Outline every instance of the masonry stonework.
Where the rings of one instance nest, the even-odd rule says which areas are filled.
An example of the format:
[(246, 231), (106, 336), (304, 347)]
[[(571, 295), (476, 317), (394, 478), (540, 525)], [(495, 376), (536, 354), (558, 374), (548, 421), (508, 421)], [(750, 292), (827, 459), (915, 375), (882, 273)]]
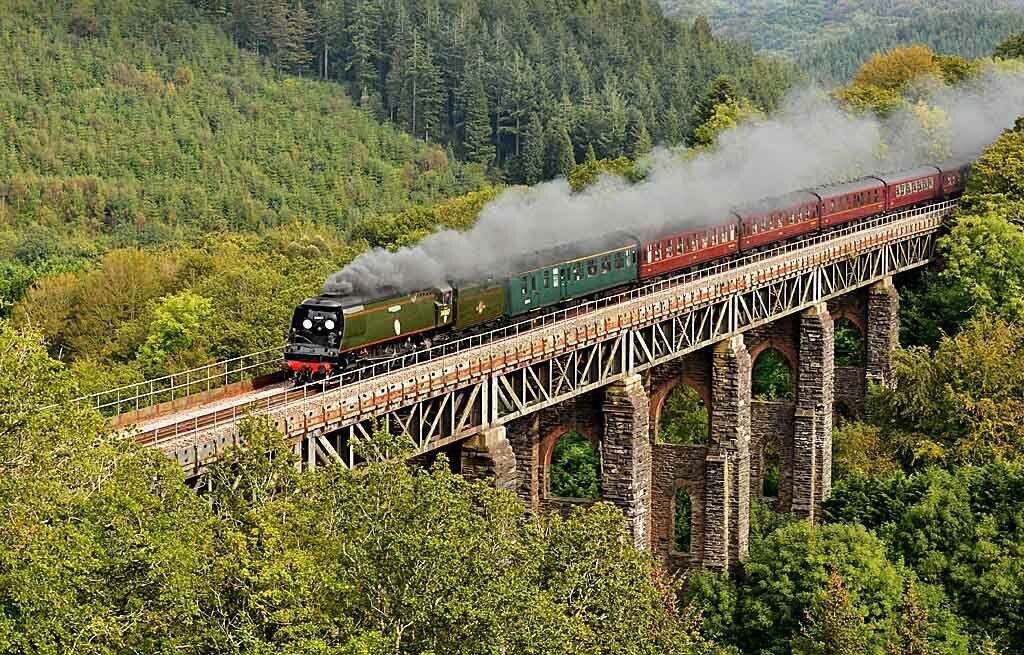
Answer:
[(834, 337), (832, 317), (825, 305), (821, 304), (804, 311), (800, 317), (800, 358), (797, 377), (797, 400), (794, 415), (793, 454), (793, 492), (792, 511), (797, 517), (814, 520), (819, 503), (830, 494), (831, 488), (831, 440), (834, 373), (833, 361)]
[(752, 497), (764, 499), (765, 454), (769, 447), (773, 445), (778, 455), (779, 477), (778, 496), (768, 500), (777, 511), (786, 512), (791, 511), (793, 487), (792, 475), (793, 465), (793, 436), (795, 403), (790, 400), (775, 401), (753, 400), (751, 410), (751, 461), (750, 492)]
[(711, 422), (711, 436), (705, 463), (705, 486), (704, 567), (719, 569), (737, 566), (747, 553), (749, 528), (750, 420), (751, 359), (742, 337), (736, 336), (714, 346), (713, 365)]
[(651, 485), (651, 448), (649, 436), (649, 399), (640, 376), (635, 374), (606, 387), (603, 407), (604, 437), (602, 452), (602, 499), (621, 508), (626, 517), (636, 545), (642, 548), (648, 547), (648, 536), (647, 527), (649, 518)]
[(507, 437), (507, 429), (503, 426), (497, 426), (483, 431), (462, 444), (461, 474), (470, 481), (483, 480), (492, 480), (496, 488), (509, 491), (516, 491), (518, 483), (517, 474), (517, 462), (515, 454)]
[(865, 375), (868, 383), (886, 386), (891, 383), (892, 363), (891, 357), (892, 351), (899, 339), (899, 297), (891, 277), (888, 277), (869, 287), (867, 307), (868, 319), (866, 334), (866, 370)]
[[(705, 464), (708, 448), (707, 444), (672, 444), (659, 442), (660, 416), (665, 400), (680, 385), (685, 384), (697, 391), (710, 412), (711, 401), (712, 350), (703, 349), (654, 368), (647, 373), (646, 382), (650, 392), (650, 438), (652, 458), (651, 514), (649, 524), (649, 541), (652, 552), (666, 562), (670, 569), (690, 568), (702, 565), (704, 544)], [(676, 494), (681, 489), (689, 496), (691, 509), (691, 532), (689, 552), (679, 552), (675, 547)]]

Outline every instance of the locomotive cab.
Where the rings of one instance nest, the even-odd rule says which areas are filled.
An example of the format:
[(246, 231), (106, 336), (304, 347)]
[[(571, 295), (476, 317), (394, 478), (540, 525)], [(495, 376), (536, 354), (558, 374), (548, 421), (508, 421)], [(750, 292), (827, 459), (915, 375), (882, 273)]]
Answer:
[(289, 332), (288, 343), (285, 348), (285, 359), (289, 369), (300, 379), (331, 373), (339, 359), (344, 331), (344, 317), (341, 299), (319, 296), (304, 300), (294, 311)]

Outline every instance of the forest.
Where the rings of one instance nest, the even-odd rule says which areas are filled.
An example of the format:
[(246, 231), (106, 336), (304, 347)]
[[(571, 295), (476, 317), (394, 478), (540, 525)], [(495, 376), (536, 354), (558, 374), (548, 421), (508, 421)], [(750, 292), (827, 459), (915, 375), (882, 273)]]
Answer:
[(705, 20), (687, 24), (668, 19), (648, 0), (570, 2), (556, 5), (535, 0), (431, 2), (364, 0), (324, 0), (307, 4), (278, 0), (236, 3), (219, 0), (199, 0), (199, 4), (242, 47), (267, 57), (276, 68), (341, 82), (362, 107), (418, 137), (447, 144), (464, 159), (502, 167), (511, 181), (531, 183), (565, 173), (592, 148), (599, 159), (642, 155), (653, 142), (671, 145), (687, 140), (696, 126), (690, 110), (711, 80), (722, 73), (735, 79), (741, 93), (765, 109), (773, 109), (798, 74), (793, 66), (756, 56), (749, 46), (713, 37)]
[[(552, 7), (541, 3), (401, 2), (219, 3), (12, 0), (0, 31), (0, 205), (0, 653), (317, 653), (327, 655), (436, 654), (993, 655), (1024, 650), (1024, 374), (1018, 363), (1024, 345), (1024, 117), (987, 147), (941, 248), (942, 264), (901, 283), (902, 323), (893, 390), (873, 389), (867, 419), (839, 421), (834, 434), (834, 489), (821, 524), (800, 523), (759, 503), (752, 513), (750, 558), (732, 575), (697, 572), (672, 575), (631, 543), (622, 514), (603, 503), (565, 515), (529, 515), (516, 497), (453, 475), (444, 458), (427, 467), (403, 464), (409, 444), (383, 433), (358, 445), (367, 466), (299, 471), (282, 436), (256, 417), (242, 427), (248, 449), (230, 451), (208, 471), (209, 492), (195, 493), (172, 462), (109, 430), (96, 411), (67, 401), (85, 392), (279, 344), (292, 306), (365, 248), (408, 246), (439, 227), (465, 230), (506, 186), (562, 176), (578, 194), (606, 175), (642, 182), (652, 144), (676, 145), (671, 157), (713, 150), (738, 127), (769, 118), (802, 73), (712, 32), (707, 21), (670, 22), (652, 4), (600, 1)], [(921, 101), (920, 81), (955, 89), (994, 67), (1024, 70), (1023, 33), (991, 45), (977, 61), (915, 45), (861, 58), (831, 96), (852, 115), (889, 116), (904, 110), (920, 121), (935, 154), (950, 147), (942, 114)], [(551, 484), (568, 497), (596, 497), (601, 478), (582, 441), (565, 440)], [(664, 427), (675, 444), (706, 439), (707, 412), (685, 397), (667, 407)], [(775, 399), (792, 392), (777, 367), (768, 361), (755, 372), (754, 394)], [(836, 357), (855, 358), (857, 347), (841, 332)], [(525, 87), (508, 83), (509, 69), (530, 77)]]
[(813, 78), (832, 83), (846, 81), (870, 54), (906, 44), (921, 43), (936, 51), (973, 59), (987, 55), (1005, 38), (1024, 29), (1024, 4), (1016, 0), (857, 0), (838, 2), (819, 0), (708, 0), (692, 2), (661, 0), (668, 13), (692, 20), (701, 15), (708, 17), (716, 33), (750, 42), (759, 51), (783, 56), (795, 62)]

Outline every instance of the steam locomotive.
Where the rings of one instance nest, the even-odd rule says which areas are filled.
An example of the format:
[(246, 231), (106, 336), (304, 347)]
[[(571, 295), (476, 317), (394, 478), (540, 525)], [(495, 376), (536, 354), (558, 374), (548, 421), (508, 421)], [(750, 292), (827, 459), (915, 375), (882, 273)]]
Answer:
[(653, 279), (684, 272), (714, 260), (736, 256), (818, 232), (830, 230), (870, 217), (958, 196), (964, 191), (972, 162), (964, 160), (887, 174), (872, 175), (855, 181), (791, 193), (732, 210), (723, 220), (645, 241), (625, 232), (532, 254), (519, 271), (484, 281), (466, 281), (404, 294), (382, 293), (375, 297), (321, 295), (303, 300), (293, 314), (284, 360), (296, 381), (330, 374), (349, 365), (408, 352), (438, 339), (461, 335), (547, 308), (648, 282)]

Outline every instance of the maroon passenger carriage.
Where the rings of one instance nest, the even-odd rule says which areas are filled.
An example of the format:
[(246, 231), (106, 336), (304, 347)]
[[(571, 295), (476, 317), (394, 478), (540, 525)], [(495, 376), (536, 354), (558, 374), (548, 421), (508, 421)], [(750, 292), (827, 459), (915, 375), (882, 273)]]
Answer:
[(940, 198), (942, 193), (942, 185), (940, 180), (941, 172), (937, 166), (927, 166), (897, 173), (879, 175), (879, 179), (885, 182), (888, 190), (886, 208), (888, 212), (897, 211)]
[(886, 184), (878, 177), (867, 177), (855, 181), (814, 189), (822, 201), (822, 218), (820, 226), (823, 230), (886, 212)]
[(771, 244), (777, 244), (818, 229), (820, 214), (820, 197), (813, 192), (801, 191), (751, 204), (732, 210), (740, 229), (740, 250), (744, 251)]
[(638, 274), (641, 279), (648, 279), (690, 267), (708, 261), (733, 254), (738, 251), (738, 233), (735, 221), (718, 225), (700, 228), (667, 236), (654, 240), (645, 242), (642, 247)]
[(942, 193), (942, 198), (947, 198), (959, 195), (965, 191), (967, 181), (969, 177), (972, 163), (972, 160), (952, 160), (943, 163), (938, 167), (941, 173)]

